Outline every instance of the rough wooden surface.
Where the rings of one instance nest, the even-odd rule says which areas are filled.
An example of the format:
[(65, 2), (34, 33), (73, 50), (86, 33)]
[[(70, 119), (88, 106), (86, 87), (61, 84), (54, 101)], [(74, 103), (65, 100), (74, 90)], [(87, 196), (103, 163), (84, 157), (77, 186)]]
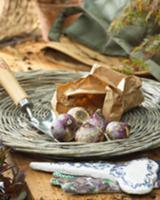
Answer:
[[(123, 72), (124, 70), (124, 63), (126, 60), (126, 58), (122, 58), (107, 56), (101, 54), (86, 47), (68, 39), (69, 38), (62, 38), (61, 43), (55, 42), (47, 42), (41, 41), (31, 40), (21, 43), (18, 39), (11, 41), (10, 45), (4, 43), (0, 43), (0, 57), (3, 57), (6, 61), (11, 67), (13, 71), (17, 72), (18, 71), (25, 71), (42, 69), (53, 70), (85, 71), (89, 71), (95, 63), (118, 70), (118, 71)], [(133, 69), (133, 73), (139, 75), (148, 75), (148, 71), (137, 71)], [(14, 42), (18, 43), (15, 46)]]
[(59, 52), (53, 50), (53, 52), (51, 49), (46, 52), (45, 53), (45, 49), (49, 48), (52, 44), (52, 42), (46, 43), (42, 41), (36, 41), (30, 40), (32, 41), (28, 41), (15, 45), (2, 47), (0, 50), (0, 57), (1, 57), (6, 60), (6, 62), (10, 65), (12, 70), (16, 72), (21, 71), (26, 71), (43, 69), (48, 70), (60, 70), (81, 71), (88, 71), (90, 70), (90, 66), (79, 62), (75, 63), (74, 64), (72, 60), (67, 62), (62, 59), (62, 54), (61, 56)]
[[(149, 195), (138, 196), (128, 195), (120, 193), (114, 194), (108, 194), (88, 195), (75, 195), (67, 194), (57, 187), (53, 186), (50, 185), (50, 180), (53, 176), (49, 173), (40, 172), (34, 171), (29, 168), (29, 163), (33, 161), (37, 161), (40, 159), (38, 158), (32, 158), (28, 156), (18, 153), (12, 153), (11, 155), (13, 160), (21, 170), (23, 170), (26, 174), (26, 180), (29, 191), (29, 200), (81, 200), (160, 200), (160, 190), (156, 190), (152, 191)], [(160, 159), (160, 148), (149, 153), (146, 153), (145, 156), (149, 156), (151, 158), (156, 159)]]

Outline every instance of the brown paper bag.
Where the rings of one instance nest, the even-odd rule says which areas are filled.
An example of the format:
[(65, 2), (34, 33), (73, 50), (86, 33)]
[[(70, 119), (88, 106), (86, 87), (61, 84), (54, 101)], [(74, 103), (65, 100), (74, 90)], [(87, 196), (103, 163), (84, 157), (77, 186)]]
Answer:
[(73, 82), (69, 82), (65, 84), (58, 86), (56, 92), (55, 92), (51, 102), (54, 110), (55, 110), (59, 113), (63, 113), (67, 112), (71, 108), (77, 106), (82, 106), (92, 114), (97, 108), (101, 108), (105, 117), (109, 121), (116, 120), (120, 120), (123, 113), (128, 110), (139, 105), (144, 99), (141, 90), (140, 91), (141, 86), (141, 82), (139, 78), (135, 76), (126, 76), (122, 74), (106, 68), (99, 66), (94, 66), (89, 74), (85, 77), (83, 77), (78, 80)]

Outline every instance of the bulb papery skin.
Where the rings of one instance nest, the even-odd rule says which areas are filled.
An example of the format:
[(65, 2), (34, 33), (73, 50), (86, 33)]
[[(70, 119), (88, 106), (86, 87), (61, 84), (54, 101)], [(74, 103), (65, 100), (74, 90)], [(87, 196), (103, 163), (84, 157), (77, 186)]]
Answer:
[(71, 108), (68, 112), (68, 114), (72, 115), (79, 125), (79, 126), (83, 123), (88, 119), (89, 119), (90, 116), (88, 112), (82, 107), (75, 107)]
[(102, 114), (101, 110), (99, 109), (94, 113), (93, 114), (86, 122), (91, 124), (97, 127), (98, 128), (100, 128), (103, 132), (105, 130), (107, 123), (107, 122)]
[(87, 122), (88, 123), (83, 124), (77, 131), (75, 136), (75, 140), (78, 142), (94, 143), (103, 141), (104, 139), (104, 135), (102, 131), (97, 127)]
[(128, 138), (129, 136), (130, 129), (130, 125), (128, 123), (124, 122), (121, 122), (113, 121), (109, 123), (108, 123), (107, 127), (106, 125), (105, 133), (104, 133), (107, 139), (113, 140), (117, 139), (121, 139)]
[(75, 136), (75, 133), (78, 127), (77, 124), (76, 120), (72, 116), (67, 113), (59, 115), (55, 121), (54, 122), (53, 126), (51, 128), (52, 134), (55, 139), (60, 142), (68, 142), (73, 140)]

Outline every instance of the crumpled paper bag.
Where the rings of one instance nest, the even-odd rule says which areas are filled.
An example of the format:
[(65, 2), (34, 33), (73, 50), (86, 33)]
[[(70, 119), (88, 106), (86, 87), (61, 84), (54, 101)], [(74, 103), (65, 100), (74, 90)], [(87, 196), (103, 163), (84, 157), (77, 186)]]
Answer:
[(127, 76), (104, 67), (95, 65), (87, 76), (83, 77), (76, 81), (66, 83), (58, 86), (54, 94), (51, 102), (53, 109), (59, 113), (65, 113), (71, 108), (77, 106), (81, 106), (85, 108), (89, 113), (92, 113), (98, 108), (102, 109), (103, 114), (107, 121), (120, 120), (123, 113), (134, 107), (138, 106), (144, 99), (143, 95), (141, 91), (141, 81), (138, 77), (134, 76)]

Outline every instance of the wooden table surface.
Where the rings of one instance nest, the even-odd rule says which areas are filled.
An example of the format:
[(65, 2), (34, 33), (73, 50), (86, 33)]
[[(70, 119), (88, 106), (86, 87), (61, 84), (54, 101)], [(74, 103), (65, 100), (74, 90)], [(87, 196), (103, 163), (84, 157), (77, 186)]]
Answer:
[[(160, 200), (160, 190), (153, 190), (150, 194), (141, 196), (129, 195), (127, 195), (123, 193), (106, 194), (90, 195), (76, 195), (68, 194), (62, 191), (60, 188), (53, 186), (50, 185), (50, 181), (52, 177), (52, 173), (41, 172), (30, 169), (29, 164), (30, 162), (35, 161), (39, 161), (39, 158), (33, 158), (30, 156), (15, 152), (14, 152), (10, 154), (13, 161), (19, 168), (19, 169), (24, 171), (26, 175), (26, 181), (29, 192), (28, 196), (28, 200)], [(156, 149), (149, 152), (144, 152), (146, 153), (143, 155), (156, 160), (160, 159), (160, 149)]]

